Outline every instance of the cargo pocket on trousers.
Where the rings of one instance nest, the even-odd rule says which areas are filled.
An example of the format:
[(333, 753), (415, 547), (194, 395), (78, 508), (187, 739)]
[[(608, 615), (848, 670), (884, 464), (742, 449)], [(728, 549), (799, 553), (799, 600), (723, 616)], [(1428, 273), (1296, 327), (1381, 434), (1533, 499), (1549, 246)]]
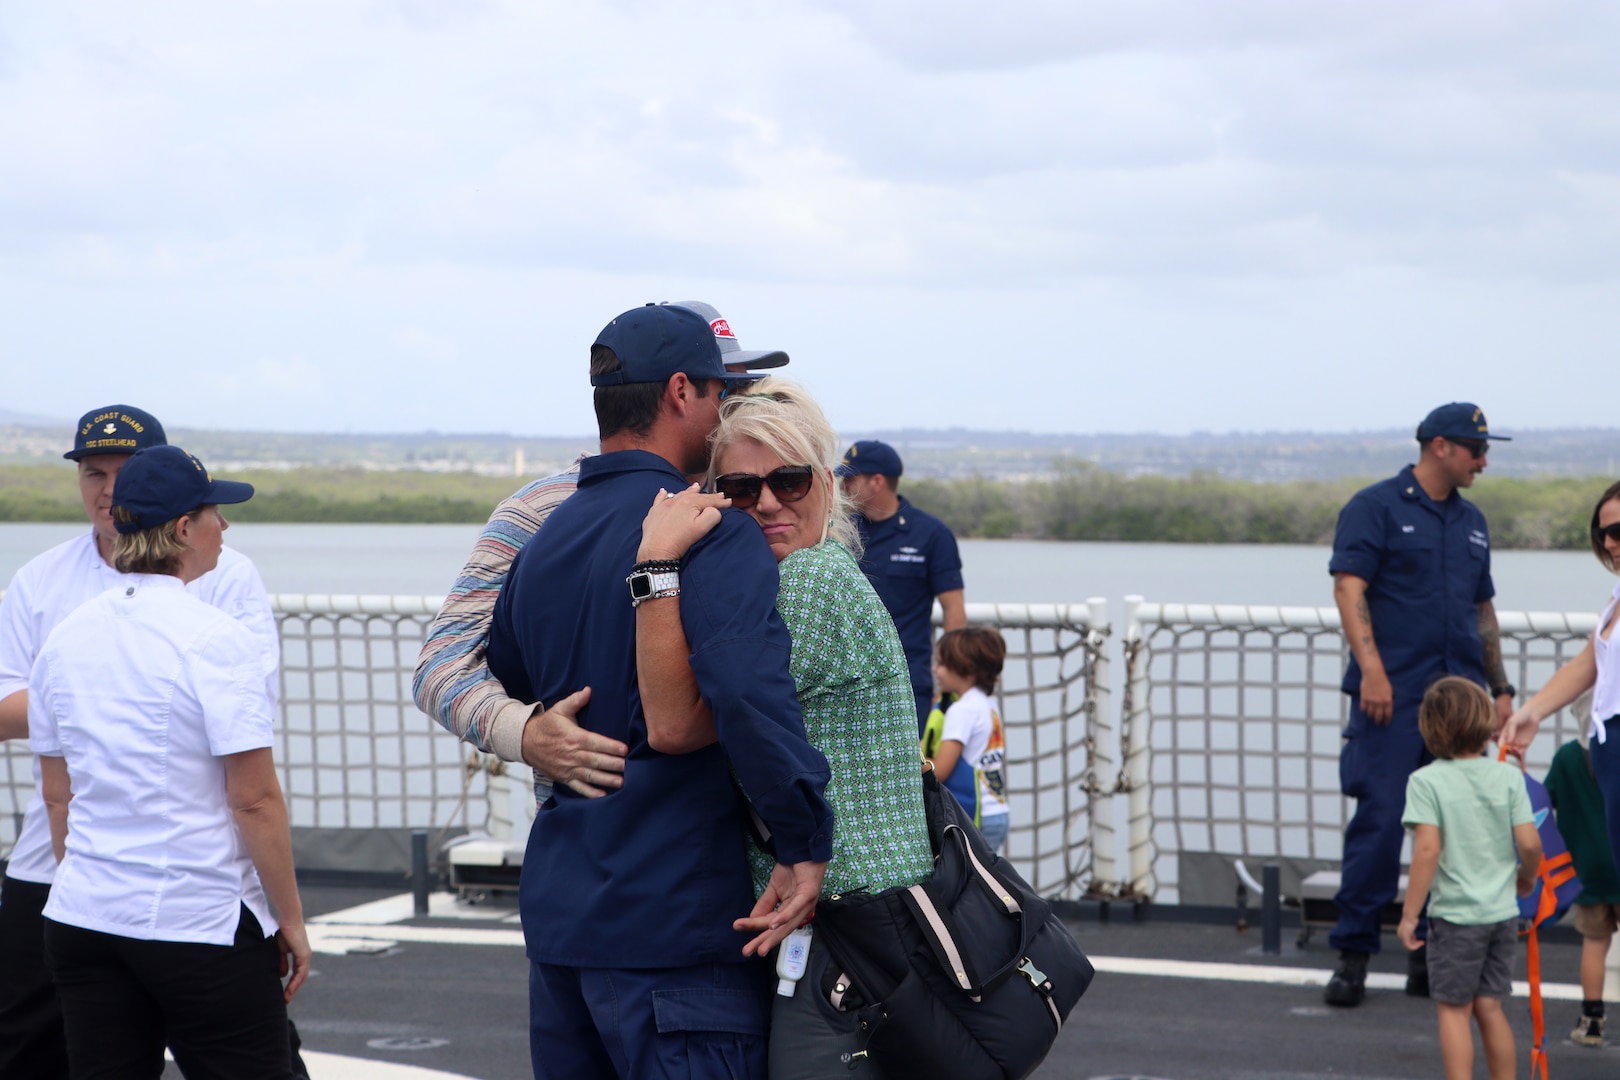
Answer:
[(1344, 796), (1358, 800), (1366, 796), (1366, 783), (1365, 768), (1361, 758), (1360, 736), (1350, 735), (1343, 740), (1339, 762), (1339, 772), (1341, 791)]
[(754, 1077), (766, 1074), (769, 1021), (769, 1006), (756, 994), (734, 989), (695, 988), (653, 991), (654, 1015), (660, 1042), (666, 1045), (666, 1076), (687, 1075), (677, 1063), (683, 1058), (691, 1077)]

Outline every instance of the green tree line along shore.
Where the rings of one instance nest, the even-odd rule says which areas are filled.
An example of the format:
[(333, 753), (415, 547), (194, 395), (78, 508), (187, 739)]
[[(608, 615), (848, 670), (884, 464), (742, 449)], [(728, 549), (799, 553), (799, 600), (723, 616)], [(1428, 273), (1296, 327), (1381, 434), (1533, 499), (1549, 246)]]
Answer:
[[(1205, 474), (1177, 477), (1123, 475), (1064, 460), (1050, 477), (1025, 481), (994, 480), (981, 477), (902, 480), (901, 490), (914, 504), (941, 517), (960, 537), (1110, 541), (1325, 544), (1331, 542), (1338, 510), (1368, 479), (1269, 483), (1232, 480)], [(520, 485), (512, 478), (465, 474), (314, 468), (282, 471), (248, 470), (220, 474), (256, 485), (256, 498), (231, 510), (231, 519), (244, 522), (359, 523), (482, 523), (497, 503)], [(1487, 515), (1496, 547), (1524, 549), (1581, 549), (1587, 547), (1591, 507), (1610, 481), (1600, 478), (1523, 479), (1483, 476), (1466, 495)], [(73, 471), (57, 464), (0, 466), (0, 522), (70, 522), (84, 519)]]

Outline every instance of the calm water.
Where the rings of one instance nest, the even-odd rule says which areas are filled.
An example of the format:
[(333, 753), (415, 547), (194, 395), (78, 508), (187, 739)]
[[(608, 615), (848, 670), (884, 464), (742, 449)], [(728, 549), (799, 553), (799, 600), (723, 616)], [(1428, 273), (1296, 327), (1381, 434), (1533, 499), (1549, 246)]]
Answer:
[[(969, 601), (1034, 602), (1080, 602), (1094, 595), (1108, 598), (1117, 620), (1123, 596), (1137, 592), (1150, 600), (1169, 602), (1331, 605), (1327, 549), (1307, 546), (1074, 543), (974, 540), (961, 544)], [(270, 592), (440, 594), (447, 590), (481, 529), (474, 525), (294, 525), (244, 524), (231, 527), (226, 541), (256, 560)], [(1500, 552), (1493, 557), (1499, 607), (1504, 610), (1596, 611), (1607, 597), (1614, 581), (1587, 552)], [(0, 524), (0, 583), (36, 553), (77, 534), (85, 525)]]

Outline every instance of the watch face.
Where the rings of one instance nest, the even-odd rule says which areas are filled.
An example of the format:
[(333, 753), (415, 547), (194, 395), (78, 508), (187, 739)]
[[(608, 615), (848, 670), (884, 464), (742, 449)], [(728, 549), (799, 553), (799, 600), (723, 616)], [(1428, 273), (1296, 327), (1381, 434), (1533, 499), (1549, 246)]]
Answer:
[(631, 576), (629, 581), (632, 599), (644, 599), (651, 595), (652, 589), (651, 575), (644, 573), (638, 573)]

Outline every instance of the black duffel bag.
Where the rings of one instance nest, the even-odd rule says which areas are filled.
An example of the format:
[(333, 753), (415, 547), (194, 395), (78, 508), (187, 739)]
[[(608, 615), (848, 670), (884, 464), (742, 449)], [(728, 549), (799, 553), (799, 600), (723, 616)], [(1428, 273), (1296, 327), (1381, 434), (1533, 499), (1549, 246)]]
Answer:
[(929, 831), (935, 850), (935, 873), (930, 881), (913, 887), (833, 895), (819, 901), (814, 925), (832, 960), (819, 989), (836, 1008), (856, 1013), (867, 1053), (888, 1079), (952, 1077), (956, 1080), (1021, 1080), (1043, 1061), (1067, 1017), (1093, 979), (1094, 969), (1069, 931), (1007, 861), (994, 854), (962, 808), (930, 771), (923, 779)]

